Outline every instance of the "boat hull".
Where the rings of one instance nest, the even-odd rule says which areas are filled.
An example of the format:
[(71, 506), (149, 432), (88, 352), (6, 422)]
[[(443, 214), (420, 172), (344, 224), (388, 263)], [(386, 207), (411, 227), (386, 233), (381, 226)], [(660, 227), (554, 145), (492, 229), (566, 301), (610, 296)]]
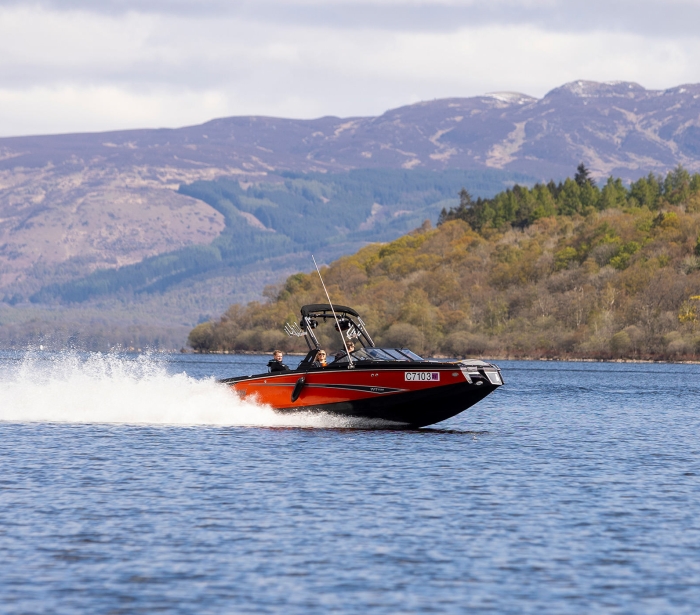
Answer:
[(319, 369), (315, 371), (269, 374), (225, 380), (239, 395), (271, 406), (280, 413), (305, 412), (321, 412), (366, 421), (368, 425), (377, 426), (412, 428), (427, 426), (453, 417), (481, 400), (503, 383), (499, 374), (490, 378), (483, 371), (470, 373), (454, 364), (414, 366), (399, 368), (379, 365), (349, 369)]

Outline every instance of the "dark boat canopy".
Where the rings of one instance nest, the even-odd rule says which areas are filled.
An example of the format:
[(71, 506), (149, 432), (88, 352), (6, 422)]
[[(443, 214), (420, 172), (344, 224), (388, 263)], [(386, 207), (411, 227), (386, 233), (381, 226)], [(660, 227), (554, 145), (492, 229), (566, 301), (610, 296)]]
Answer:
[(320, 344), (314, 332), (318, 325), (318, 320), (334, 320), (333, 310), (337, 319), (335, 327), (343, 339), (351, 340), (352, 339), (359, 340), (364, 347), (374, 347), (375, 345), (366, 329), (364, 324), (358, 312), (350, 307), (336, 304), (332, 305), (327, 304), (309, 304), (301, 307), (301, 321), (297, 323), (285, 323), (284, 330), (289, 336), (298, 337), (304, 337), (310, 351), (320, 349)]
[(319, 316), (325, 313), (332, 313), (334, 309), (337, 314), (348, 314), (359, 318), (358, 312), (351, 308), (346, 306), (334, 304), (331, 308), (331, 304), (310, 304), (301, 307), (301, 313), (303, 317)]

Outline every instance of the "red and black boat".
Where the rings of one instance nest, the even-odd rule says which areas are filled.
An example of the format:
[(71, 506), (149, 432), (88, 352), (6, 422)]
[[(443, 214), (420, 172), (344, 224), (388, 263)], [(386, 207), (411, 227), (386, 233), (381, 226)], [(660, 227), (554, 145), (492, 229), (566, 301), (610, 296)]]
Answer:
[[(352, 308), (340, 305), (314, 304), (301, 307), (301, 322), (284, 326), (289, 335), (305, 338), (309, 352), (296, 369), (227, 379), (220, 381), (230, 386), (242, 397), (253, 398), (281, 412), (313, 411), (330, 413), (365, 420), (368, 425), (392, 427), (422, 427), (450, 418), (472, 406), (503, 384), (500, 369), (495, 365), (479, 360), (445, 361), (424, 359), (406, 348), (377, 348), (358, 313)], [(320, 321), (335, 321), (335, 328), (343, 336), (345, 346), (351, 340), (358, 349), (343, 354), (324, 366), (315, 360), (321, 346), (314, 332)]]

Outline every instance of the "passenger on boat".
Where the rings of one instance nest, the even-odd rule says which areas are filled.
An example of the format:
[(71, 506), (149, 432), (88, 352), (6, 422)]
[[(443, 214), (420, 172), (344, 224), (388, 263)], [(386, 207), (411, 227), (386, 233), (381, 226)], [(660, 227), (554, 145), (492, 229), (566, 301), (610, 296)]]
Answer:
[[(337, 361), (342, 358), (346, 356), (348, 354), (344, 349), (335, 354), (334, 360)], [(355, 349), (354, 344), (352, 341), (348, 341), (347, 344), (347, 348), (349, 353), (352, 353)]]
[(270, 373), (286, 371), (290, 371), (290, 369), (287, 365), (283, 363), (283, 353), (279, 350), (275, 350), (273, 354), (273, 358), (268, 362), (268, 366)]
[(326, 367), (327, 364), (326, 359), (327, 355), (325, 351), (323, 350), (319, 350), (313, 363), (314, 368), (315, 367)]

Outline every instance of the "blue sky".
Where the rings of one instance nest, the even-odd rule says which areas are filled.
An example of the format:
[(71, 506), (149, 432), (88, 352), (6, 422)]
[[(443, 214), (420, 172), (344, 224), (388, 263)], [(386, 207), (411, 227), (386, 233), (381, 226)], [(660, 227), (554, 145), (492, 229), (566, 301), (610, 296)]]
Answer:
[(494, 91), (517, 91), (539, 97), (560, 84), (578, 79), (635, 81), (648, 88), (659, 89), (700, 81), (700, 40), (695, 31), (700, 19), (700, 0), (661, 0), (565, 2), (561, 0), (368, 0), (360, 3), (335, 0), (226, 0), (47, 0), (43, 2), (0, 0), (0, 136), (188, 125), (223, 116), (249, 114), (299, 117), (376, 115), (392, 107), (435, 98), (472, 96)]

